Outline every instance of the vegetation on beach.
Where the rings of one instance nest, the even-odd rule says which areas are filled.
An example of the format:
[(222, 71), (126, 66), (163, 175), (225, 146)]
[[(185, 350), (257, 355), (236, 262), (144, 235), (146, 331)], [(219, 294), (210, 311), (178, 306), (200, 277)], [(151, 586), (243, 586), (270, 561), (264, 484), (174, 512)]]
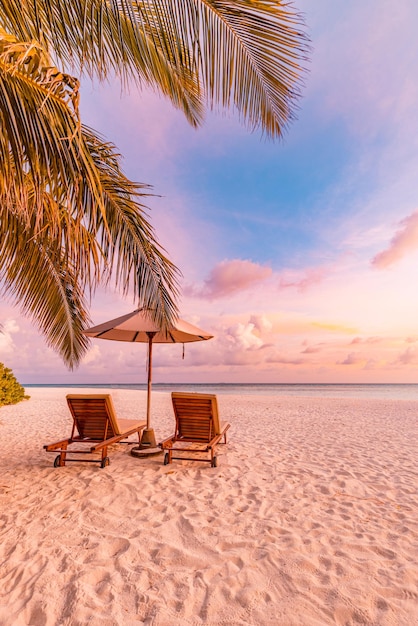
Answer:
[(133, 182), (124, 175), (116, 148), (82, 123), (79, 111), (79, 79), (71, 74), (107, 80), (118, 76), (124, 85), (133, 82), (139, 87), (151, 87), (170, 99), (194, 127), (202, 123), (205, 108), (235, 107), (246, 126), (279, 138), (294, 115), (307, 48), (301, 17), (287, 2), (275, 0), (163, 0), (159, 2), (138, 0), (80, 0), (72, 3), (65, 0), (16, 0), (0, 4), (0, 157), (3, 163), (0, 175), (0, 280), (4, 293), (36, 323), (50, 346), (57, 350), (70, 368), (79, 363), (89, 344), (82, 331), (90, 324), (88, 300), (99, 284), (114, 283), (125, 295), (132, 290), (137, 304), (154, 309), (157, 322), (167, 324), (177, 315), (178, 270), (158, 243), (142, 201), (149, 193), (148, 185)]
[(25, 390), (22, 385), (18, 382), (11, 369), (6, 367), (3, 363), (0, 363), (0, 406), (6, 405), (15, 404), (25, 399), (29, 399), (29, 396), (25, 395)]

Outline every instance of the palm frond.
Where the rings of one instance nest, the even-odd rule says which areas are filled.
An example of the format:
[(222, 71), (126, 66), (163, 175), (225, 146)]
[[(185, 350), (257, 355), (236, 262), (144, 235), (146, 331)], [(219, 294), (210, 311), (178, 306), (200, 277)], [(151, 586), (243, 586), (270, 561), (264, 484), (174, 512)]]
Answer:
[(0, 26), (22, 41), (37, 41), (58, 61), (71, 71), (88, 73), (89, 77), (98, 76), (101, 81), (113, 74), (120, 76), (124, 84), (134, 82), (141, 86), (148, 85), (171, 99), (174, 105), (182, 110), (191, 124), (196, 126), (202, 121), (203, 109), (199, 82), (190, 68), (189, 51), (180, 40), (171, 45), (154, 30), (147, 10), (137, 13), (131, 0), (79, 0), (75, 3), (64, 0), (34, 0), (20, 3), (9, 2), (0, 4)]
[[(91, 294), (101, 282), (112, 280), (126, 293), (132, 286), (140, 304), (155, 309), (156, 320), (167, 325), (176, 317), (177, 270), (158, 245), (140, 199), (149, 194), (147, 186), (132, 182), (122, 173), (119, 156), (112, 144), (105, 143), (92, 130), (82, 126), (78, 116), (78, 83), (49, 64), (49, 57), (42, 48), (0, 37), (0, 105), (0, 151), (4, 167), (0, 175), (1, 228), (15, 218), (22, 239), (26, 236), (30, 241), (27, 264), (31, 266), (35, 253), (33, 246), (35, 241), (37, 254), (45, 255), (46, 272), (54, 272), (54, 286), (63, 280), (79, 302), (83, 288)], [(55, 331), (46, 311), (51, 302), (46, 301), (43, 309), (34, 292), (41, 285), (28, 277), (27, 287), (11, 246), (8, 256), (6, 246), (1, 265), (0, 276), (6, 280), (8, 291), (29, 315), (38, 319), (43, 332), (52, 334), (46, 338), (60, 349), (67, 361), (75, 362), (84, 344), (65, 335), (72, 348), (69, 356), (66, 347), (55, 338)], [(70, 320), (66, 298), (62, 296), (63, 312), (57, 318)], [(80, 317), (78, 329), (84, 327)], [(54, 298), (56, 312), (58, 299)]]
[(83, 126), (83, 136), (88, 150), (92, 157), (98, 170), (103, 191), (104, 211), (95, 209), (95, 205), (86, 197), (84, 217), (88, 232), (96, 234), (96, 238), (100, 243), (100, 250), (106, 265), (107, 281), (113, 277), (125, 294), (132, 287), (138, 298), (139, 306), (155, 309), (155, 319), (160, 324), (171, 323), (178, 313), (175, 301), (178, 294), (178, 270), (171, 262), (157, 242), (154, 232), (147, 218), (146, 208), (139, 201), (145, 194), (143, 185), (134, 184), (125, 177), (121, 170), (112, 144), (98, 143), (95, 133)]
[(0, 220), (0, 278), (9, 297), (20, 306), (23, 312), (36, 322), (50, 346), (57, 350), (70, 367), (76, 365), (84, 354), (88, 341), (81, 332), (88, 326), (86, 295), (94, 293), (98, 285), (113, 280), (126, 293), (133, 288), (138, 305), (153, 309), (155, 320), (162, 325), (169, 325), (178, 315), (176, 304), (178, 270), (165, 256), (155, 240), (152, 228), (145, 218), (145, 212), (127, 191), (123, 176), (119, 172), (120, 186), (103, 176), (104, 193), (109, 197), (104, 201), (105, 213), (91, 202), (88, 188), (85, 194), (85, 205), (81, 207), (60, 206), (46, 190), (42, 200), (43, 211), (38, 213), (34, 203), (36, 194), (28, 193), (30, 209), (23, 216), (20, 212), (3, 211)]
[(3, 284), (3, 292), (21, 306), (23, 313), (32, 319), (44, 335), (49, 346), (61, 354), (66, 364), (71, 368), (77, 365), (85, 353), (89, 343), (82, 331), (90, 324), (86, 302), (78, 280), (78, 275), (67, 261), (64, 261), (56, 244), (44, 230), (44, 237), (37, 236), (17, 214), (5, 213), (0, 222), (0, 272)]
[(135, 80), (140, 84), (150, 85), (169, 97), (175, 105), (183, 109), (191, 122), (196, 125), (202, 120), (202, 97), (210, 108), (235, 106), (244, 122), (252, 129), (259, 127), (271, 137), (280, 136), (295, 113), (302, 86), (309, 47), (302, 17), (289, 2), (282, 0), (79, 0), (75, 3), (64, 0), (34, 0), (22, 3), (21, 10), (14, 2), (0, 5), (0, 25), (22, 40), (38, 40), (67, 66), (84, 70), (103, 79), (115, 71), (124, 81)]
[(183, 31), (183, 39), (189, 40), (192, 58), (210, 106), (214, 108), (235, 106), (243, 121), (252, 129), (260, 127), (267, 134), (273, 137), (281, 136), (290, 121), (294, 118), (303, 83), (309, 49), (308, 37), (303, 31), (303, 18), (289, 3), (280, 0), (184, 0), (178, 3), (161, 0), (165, 7), (179, 24), (187, 25), (187, 29)]
[(178, 271), (158, 244), (141, 200), (148, 192), (146, 186), (128, 180), (120, 168), (120, 159), (113, 145), (105, 142), (90, 129), (82, 125), (79, 115), (79, 81), (56, 67), (56, 63), (104, 79), (116, 73), (126, 83), (131, 80), (157, 89), (183, 110), (193, 125), (201, 123), (204, 100), (210, 108), (234, 106), (251, 129), (261, 127), (269, 136), (280, 136), (294, 115), (308, 49), (307, 39), (302, 30), (303, 21), (290, 4), (281, 0), (80, 0), (28, 0), (0, 3), (0, 236), (0, 276), (6, 292), (36, 321), (49, 342), (71, 367), (79, 361), (87, 346), (82, 331), (88, 320), (84, 291), (91, 295), (101, 282), (115, 281), (125, 294), (133, 286), (140, 306), (154, 308), (157, 321), (169, 325), (177, 315)]
[[(85, 161), (80, 161), (77, 147), (80, 124), (78, 116), (78, 81), (70, 76), (62, 73), (52, 65), (49, 55), (39, 44), (19, 42), (0, 31), (0, 118), (1, 128), (0, 157), (4, 166), (4, 174), (1, 178), (3, 199), (10, 191), (13, 203), (18, 200), (17, 188), (23, 194), (17, 208), (23, 209), (27, 203), (26, 188), (28, 173), (34, 189), (41, 192), (46, 184), (59, 183), (65, 189), (71, 181), (85, 176), (91, 185), (95, 185), (94, 174), (86, 165)], [(10, 172), (14, 169), (16, 180), (11, 177)]]

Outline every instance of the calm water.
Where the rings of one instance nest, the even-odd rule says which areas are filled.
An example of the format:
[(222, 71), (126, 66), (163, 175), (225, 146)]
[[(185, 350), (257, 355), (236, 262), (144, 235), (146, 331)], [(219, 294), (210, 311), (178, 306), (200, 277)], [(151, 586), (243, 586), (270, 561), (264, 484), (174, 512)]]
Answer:
[[(201, 384), (153, 383), (153, 390), (165, 392), (177, 391), (242, 395), (267, 395), (298, 396), (348, 398), (370, 398), (418, 400), (418, 384), (226, 384), (222, 383), (212, 384)], [(127, 389), (146, 390), (146, 384), (104, 384), (30, 384), (24, 385), (25, 388), (40, 387), (91, 388)]]

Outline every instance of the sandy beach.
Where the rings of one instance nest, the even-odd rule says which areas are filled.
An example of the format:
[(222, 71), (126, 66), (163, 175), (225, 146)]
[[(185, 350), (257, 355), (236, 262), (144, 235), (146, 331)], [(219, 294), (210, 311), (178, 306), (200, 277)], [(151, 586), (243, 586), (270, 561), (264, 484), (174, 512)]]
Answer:
[[(0, 625), (5, 626), (152, 626), (237, 626), (246, 625), (303, 626), (339, 625), (412, 626), (418, 624), (418, 475), (417, 401), (402, 401), (218, 395), (221, 418), (231, 423), (228, 445), (219, 447), (219, 467), (184, 461), (164, 467), (162, 455), (142, 460), (130, 455), (129, 446), (117, 443), (110, 452), (110, 466), (102, 470), (97, 464), (72, 463), (62, 468), (53, 468), (54, 454), (48, 454), (41, 447), (70, 434), (71, 419), (64, 397), (71, 389), (31, 388), (31, 400), (0, 409)], [(145, 415), (145, 391), (111, 390), (118, 417), (137, 418)], [(174, 422), (169, 394), (153, 393), (152, 421), (158, 440), (171, 434)]]

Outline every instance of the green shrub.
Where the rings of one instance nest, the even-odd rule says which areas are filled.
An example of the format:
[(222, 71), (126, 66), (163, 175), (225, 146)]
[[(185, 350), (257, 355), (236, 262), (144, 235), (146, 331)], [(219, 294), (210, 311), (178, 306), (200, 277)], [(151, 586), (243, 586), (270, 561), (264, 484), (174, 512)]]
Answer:
[(3, 363), (0, 363), (0, 406), (4, 405), (15, 404), (24, 399), (28, 399), (30, 397), (25, 395), (25, 391), (22, 385), (18, 382), (10, 368), (5, 367)]

